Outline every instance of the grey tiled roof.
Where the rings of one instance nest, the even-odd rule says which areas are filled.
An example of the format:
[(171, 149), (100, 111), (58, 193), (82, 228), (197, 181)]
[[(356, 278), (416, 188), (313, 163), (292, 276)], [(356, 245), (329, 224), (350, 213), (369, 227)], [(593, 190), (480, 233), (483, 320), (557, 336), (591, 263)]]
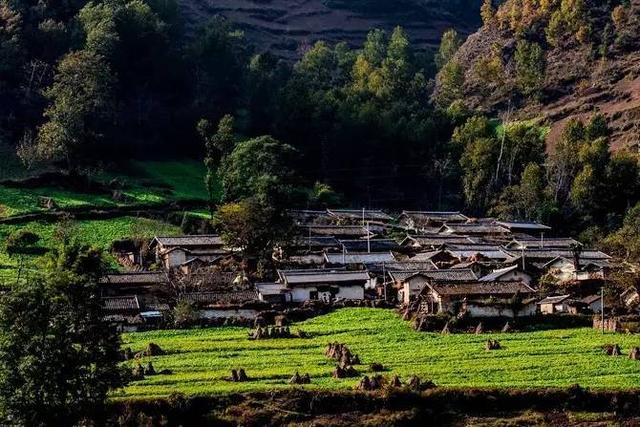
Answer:
[(551, 230), (551, 227), (539, 223), (533, 222), (528, 222), (506, 221), (497, 221), (496, 224), (504, 227), (510, 229), (526, 230), (541, 231)]
[(347, 226), (329, 225), (310, 225), (312, 226), (303, 227), (303, 234), (307, 235), (310, 233), (316, 236), (320, 236), (341, 237), (345, 236), (358, 237), (366, 237), (367, 234), (372, 235), (372, 232), (367, 232), (366, 228), (358, 225)]
[(449, 282), (453, 281), (464, 282), (473, 281), (478, 279), (471, 269), (441, 269), (439, 270), (415, 271), (389, 272), (390, 276), (396, 281), (402, 282), (415, 275), (419, 275), (441, 282)]
[(547, 297), (538, 303), (539, 304), (555, 304), (560, 303), (570, 298), (572, 296), (568, 294), (567, 295), (553, 296), (551, 296)]
[(340, 218), (356, 220), (362, 220), (364, 216), (364, 220), (385, 221), (389, 221), (393, 219), (392, 217), (380, 210), (366, 210), (350, 209), (328, 209), (327, 212), (331, 215)]
[(200, 292), (186, 293), (182, 295), (182, 298), (192, 304), (197, 305), (208, 305), (231, 304), (238, 304), (257, 300), (257, 292), (254, 290), (242, 290), (240, 291)]
[(501, 226), (492, 224), (476, 223), (470, 224), (450, 224), (443, 226), (444, 229), (456, 234), (500, 234), (505, 234), (509, 233), (509, 230)]
[(388, 252), (373, 252), (371, 253), (345, 253), (347, 254), (338, 253), (326, 254), (325, 257), (328, 263), (340, 265), (347, 264), (365, 264), (397, 261), (392, 254)]
[(437, 222), (463, 222), (468, 220), (468, 217), (457, 211), (403, 211), (400, 217), (407, 217), (418, 223)]
[(399, 249), (400, 247), (393, 239), (370, 239), (369, 241), (362, 239), (357, 239), (355, 240), (339, 240), (340, 245), (342, 245), (347, 252), (367, 252), (369, 249), (373, 252), (386, 252)]
[(518, 269), (518, 265), (514, 265), (512, 266), (496, 270), (480, 278), (479, 277), (479, 281), (486, 282), (492, 282), (497, 280), (503, 275), (510, 272), (514, 271)]
[(140, 304), (136, 295), (130, 295), (128, 296), (109, 297), (105, 297), (101, 298), (104, 311), (134, 311), (140, 309)]
[(185, 235), (181, 236), (156, 236), (151, 243), (152, 246), (156, 242), (166, 247), (182, 247), (187, 248), (191, 246), (222, 246), (224, 243), (219, 235)]
[(284, 283), (289, 285), (321, 283), (334, 283), (358, 281), (366, 281), (370, 278), (367, 271), (354, 271), (327, 269), (316, 269), (314, 270), (279, 270), (278, 273)]
[(513, 295), (518, 292), (522, 294), (532, 294), (536, 291), (522, 282), (477, 282), (461, 283), (450, 282), (448, 283), (436, 283), (431, 285), (431, 288), (439, 294), (449, 296), (462, 296), (467, 295), (508, 296)]
[(125, 273), (109, 274), (103, 277), (100, 281), (104, 284), (122, 285), (133, 284), (157, 284), (164, 283), (167, 281), (165, 273), (161, 272), (135, 272), (133, 273)]

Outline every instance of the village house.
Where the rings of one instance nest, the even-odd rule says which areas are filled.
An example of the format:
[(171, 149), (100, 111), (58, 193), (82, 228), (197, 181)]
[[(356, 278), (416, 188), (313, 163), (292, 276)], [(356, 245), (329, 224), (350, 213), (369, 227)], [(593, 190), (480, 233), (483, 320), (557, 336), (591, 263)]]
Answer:
[(180, 298), (190, 304), (196, 312), (198, 318), (210, 320), (210, 319), (229, 318), (254, 319), (260, 312), (258, 304), (258, 294), (254, 287), (249, 289), (235, 290), (230, 289), (214, 291), (194, 292), (183, 293)]
[(571, 238), (555, 237), (549, 238), (545, 237), (519, 236), (514, 238), (513, 238), (511, 242), (505, 244), (505, 248), (510, 249), (517, 250), (530, 248), (535, 249), (553, 248), (556, 249), (566, 249), (568, 250), (573, 247), (580, 246), (580, 243), (576, 240)]
[(580, 299), (580, 302), (584, 304), (585, 308), (590, 311), (597, 314), (602, 312), (602, 299), (600, 295), (591, 295)]
[(545, 232), (551, 231), (551, 227), (539, 223), (533, 222), (527, 222), (505, 221), (496, 221), (495, 224), (506, 229), (513, 234), (517, 234), (521, 233), (527, 235), (536, 235), (543, 236)]
[(628, 308), (637, 311), (640, 306), (640, 293), (636, 287), (630, 287), (624, 291), (620, 296), (621, 302)]
[(532, 281), (532, 276), (522, 270), (518, 264), (498, 269), (497, 269), (484, 276), (477, 279), (482, 282), (500, 282), (504, 281), (511, 282), (522, 282), (530, 285)]
[(338, 240), (344, 251), (351, 253), (385, 252), (396, 251), (402, 249), (394, 239), (356, 239), (348, 240)]
[(256, 284), (259, 299), (263, 301), (273, 301), (279, 298), (281, 301), (298, 303), (311, 300), (317, 300), (328, 302), (339, 299), (350, 300), (363, 300), (365, 286), (370, 280), (369, 272), (363, 270), (351, 271), (340, 269), (317, 269), (315, 270), (278, 270), (279, 281), (275, 284)]
[(467, 282), (477, 280), (476, 276), (471, 269), (449, 269), (439, 270), (438, 269), (425, 271), (393, 271), (388, 273), (393, 283), (394, 287), (397, 291), (398, 301), (402, 303), (407, 304), (415, 300), (427, 283), (431, 281), (437, 281), (442, 283), (449, 282)]
[(453, 234), (461, 236), (500, 238), (507, 238), (511, 233), (508, 229), (502, 226), (493, 223), (475, 222), (477, 223), (453, 224), (445, 224), (440, 228), (439, 233), (444, 234)]
[(327, 213), (334, 218), (337, 223), (342, 224), (358, 224), (365, 226), (367, 222), (386, 223), (393, 221), (393, 218), (389, 215), (380, 210), (359, 209), (327, 209)]
[(328, 265), (337, 266), (352, 266), (354, 267), (362, 265), (376, 264), (386, 262), (394, 262), (397, 260), (391, 252), (351, 253), (342, 252), (344, 253), (325, 253), (325, 260)]
[[(425, 313), (447, 313), (455, 315), (465, 313), (472, 317), (507, 317), (530, 316), (536, 314), (536, 308), (534, 296), (536, 291), (523, 282), (485, 282), (473, 281), (465, 283), (439, 282), (433, 281), (427, 283), (421, 292), (419, 297), (421, 311)], [(518, 296), (518, 301), (513, 300)]]
[(453, 245), (457, 244), (462, 245), (475, 243), (471, 238), (463, 236), (436, 234), (428, 234), (426, 235), (408, 235), (400, 244), (402, 247), (416, 251), (435, 250), (441, 248), (446, 245)]
[(159, 236), (155, 237), (149, 244), (149, 249), (154, 250), (156, 257), (156, 261), (161, 263), (167, 269), (171, 269), (179, 266), (193, 259), (197, 258), (203, 261), (212, 261), (229, 253), (224, 247), (224, 243), (220, 237), (216, 235), (186, 235), (169, 237)]
[(465, 223), (469, 218), (459, 212), (418, 211), (403, 211), (397, 219), (400, 225), (409, 230), (422, 233), (430, 231), (435, 232), (445, 223)]
[(156, 271), (152, 272), (131, 272), (108, 274), (101, 278), (99, 283), (102, 296), (120, 296), (125, 295), (162, 293), (165, 292), (169, 282), (167, 274), (162, 271)]
[[(558, 257), (544, 264), (544, 270), (552, 277), (559, 282), (598, 280), (604, 280), (606, 272), (609, 268), (609, 264), (608, 260), (588, 259), (569, 259), (565, 257)], [(578, 261), (578, 266), (575, 265)]]
[(322, 236), (331, 237), (337, 239), (346, 239), (371, 238), (375, 237), (375, 235), (371, 230), (359, 225), (312, 225), (301, 228), (301, 234), (307, 236)]
[(537, 303), (542, 314), (579, 314), (581, 303), (569, 294), (564, 295), (550, 296)]
[(327, 224), (331, 221), (331, 217), (326, 210), (301, 210), (293, 209), (287, 211), (289, 217), (293, 220), (294, 224), (300, 226), (304, 225), (319, 224)]

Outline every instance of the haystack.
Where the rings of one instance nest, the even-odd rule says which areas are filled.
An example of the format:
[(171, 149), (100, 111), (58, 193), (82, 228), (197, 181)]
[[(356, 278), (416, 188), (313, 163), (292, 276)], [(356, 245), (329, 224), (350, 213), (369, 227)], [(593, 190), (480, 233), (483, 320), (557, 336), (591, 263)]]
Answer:
[(482, 334), (484, 332), (484, 328), (482, 322), (479, 322), (475, 329), (475, 334)]
[(364, 376), (360, 381), (356, 387), (358, 390), (367, 391), (371, 390), (371, 384), (370, 380), (368, 376)]
[(509, 322), (507, 321), (502, 329), (503, 334), (504, 333), (507, 333), (512, 331), (512, 328)]
[(630, 359), (635, 360), (640, 360), (640, 347), (633, 347), (630, 352), (629, 357)]
[(144, 372), (146, 376), (147, 375), (155, 375), (156, 373), (156, 372), (151, 361), (149, 361), (146, 368)]
[(244, 382), (248, 381), (248, 378), (244, 369), (242, 368), (240, 368), (238, 372), (238, 381), (240, 382)]
[(164, 355), (165, 351), (160, 348), (162, 347), (152, 342), (150, 343), (149, 343), (144, 353), (145, 356), (157, 356)]

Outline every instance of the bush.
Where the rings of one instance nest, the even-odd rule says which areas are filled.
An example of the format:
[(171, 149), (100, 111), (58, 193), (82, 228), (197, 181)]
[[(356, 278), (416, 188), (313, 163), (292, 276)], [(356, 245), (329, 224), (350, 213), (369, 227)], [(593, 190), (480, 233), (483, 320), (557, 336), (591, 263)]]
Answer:
[(9, 255), (18, 254), (23, 254), (32, 253), (40, 248), (35, 248), (35, 244), (41, 239), (38, 235), (28, 230), (20, 230), (11, 233), (7, 238), (5, 242), (5, 247), (6, 251)]

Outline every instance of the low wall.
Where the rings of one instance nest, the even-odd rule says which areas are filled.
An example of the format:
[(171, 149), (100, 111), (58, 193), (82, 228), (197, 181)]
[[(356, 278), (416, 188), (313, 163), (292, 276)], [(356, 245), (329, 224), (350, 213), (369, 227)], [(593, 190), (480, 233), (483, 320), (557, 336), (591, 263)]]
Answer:
[(635, 333), (640, 333), (640, 316), (622, 316), (604, 319), (604, 329), (603, 326), (603, 322), (601, 316), (594, 316), (592, 325), (594, 329), (602, 330), (603, 329), (608, 332)]

